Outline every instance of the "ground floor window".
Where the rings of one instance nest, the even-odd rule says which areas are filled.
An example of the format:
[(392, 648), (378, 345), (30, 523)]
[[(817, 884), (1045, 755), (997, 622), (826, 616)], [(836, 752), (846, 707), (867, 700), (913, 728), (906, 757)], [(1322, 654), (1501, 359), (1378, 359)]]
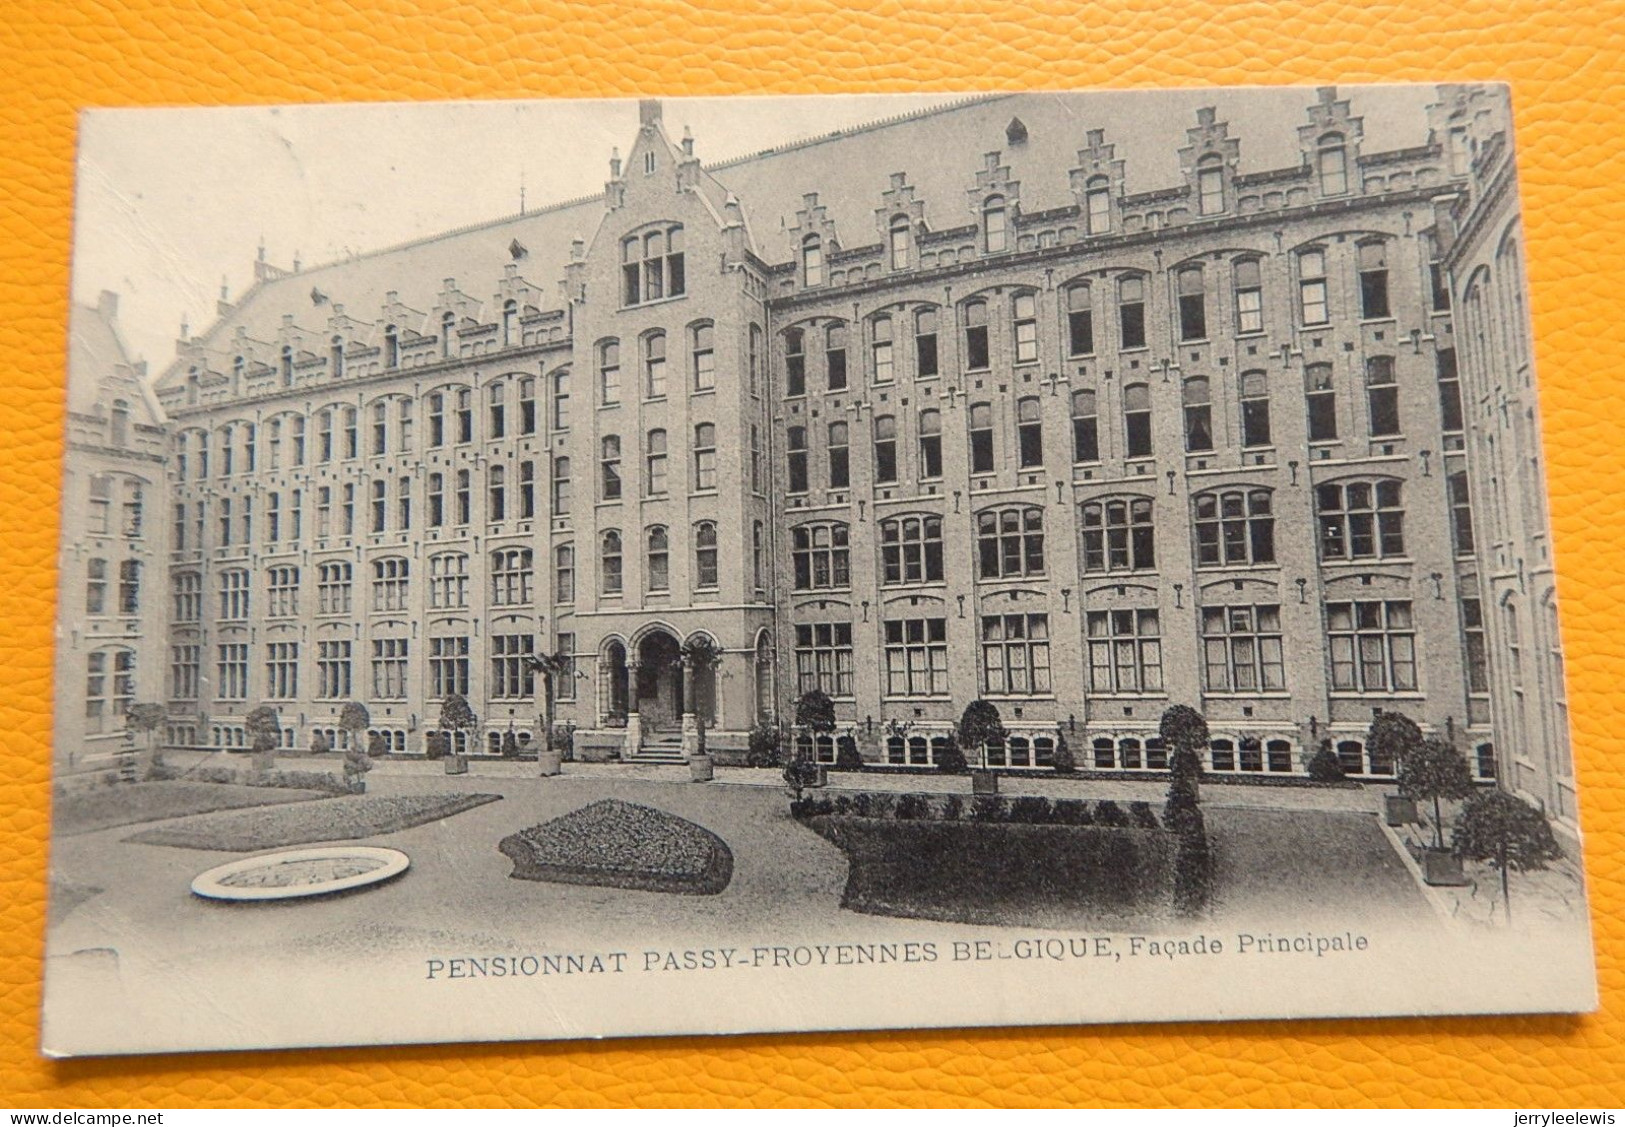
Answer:
[(797, 735), (797, 750), (799, 758), (822, 764), (835, 764), (837, 757), (835, 737), (827, 733), (810, 734), (803, 732)]
[(1474, 751), (1474, 763), (1478, 777), (1482, 779), (1493, 780), (1497, 777), (1496, 764), (1493, 744), (1489, 742), (1478, 744)]
[(987, 747), (987, 766), (992, 767), (1006, 767), (1017, 768), (1028, 767), (1053, 768), (1055, 741), (1052, 736), (1033, 736), (1022, 734), (1010, 734), (1004, 742), (990, 743)]
[(804, 693), (819, 689), (832, 697), (848, 697), (852, 695), (852, 677), (853, 657), (852, 626), (850, 622), (800, 624), (796, 626), (796, 657), (799, 693)]

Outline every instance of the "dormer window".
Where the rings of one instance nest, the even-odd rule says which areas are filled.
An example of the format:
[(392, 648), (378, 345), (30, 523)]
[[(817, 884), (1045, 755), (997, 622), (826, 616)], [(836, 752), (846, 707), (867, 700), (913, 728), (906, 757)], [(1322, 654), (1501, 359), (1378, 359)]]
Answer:
[(802, 241), (803, 284), (808, 287), (814, 287), (824, 284), (824, 259), (822, 241), (818, 235), (808, 235)]
[(1005, 198), (1000, 195), (993, 195), (986, 199), (983, 206), (984, 249), (989, 253), (996, 253), (1004, 251), (1008, 248), (1008, 219)]
[(386, 326), (384, 340), (385, 366), (391, 369), (398, 367), (400, 359), (399, 337), (397, 327), (393, 324)]
[(110, 444), (116, 448), (122, 448), (128, 445), (129, 437), (128, 433), (130, 414), (127, 403), (122, 400), (114, 401), (110, 417)]
[(891, 220), (889, 232), (890, 260), (892, 270), (903, 270), (909, 267), (909, 241), (908, 220), (906, 216), (899, 214)]
[(673, 225), (626, 237), (622, 243), (623, 305), (629, 306), (683, 296), (686, 291), (686, 284), (681, 225)]
[(291, 384), (293, 377), (293, 349), (286, 345), (281, 348), (281, 374), (284, 385)]
[(441, 354), (443, 358), (450, 358), (454, 355), (453, 350), (453, 340), (455, 332), (455, 314), (448, 311), (441, 316)]
[(509, 300), (504, 303), (502, 315), (502, 339), (505, 347), (511, 347), (517, 343), (516, 337), (517, 319), (518, 315), (517, 304), (514, 300)]
[(1086, 182), (1085, 203), (1088, 233), (1092, 235), (1097, 235), (1109, 233), (1111, 226), (1109, 180), (1104, 175), (1092, 177)]
[(1321, 194), (1327, 196), (1344, 194), (1348, 191), (1347, 154), (1343, 135), (1339, 133), (1329, 133), (1320, 138), (1317, 151), (1317, 165)]
[(1217, 155), (1211, 155), (1202, 159), (1198, 167), (1198, 176), (1199, 214), (1204, 216), (1218, 214), (1225, 210), (1222, 161)]
[(331, 338), (330, 357), (330, 373), (334, 379), (342, 377), (344, 373), (344, 354), (342, 337), (336, 335)]

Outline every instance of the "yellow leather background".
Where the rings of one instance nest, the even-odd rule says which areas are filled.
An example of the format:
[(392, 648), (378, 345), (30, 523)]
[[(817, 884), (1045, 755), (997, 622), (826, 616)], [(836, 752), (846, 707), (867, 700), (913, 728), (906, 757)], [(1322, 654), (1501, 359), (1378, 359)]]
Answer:
[[(1618, 733), (1625, 680), (1625, 533), (1620, 496), (1625, 464), (1625, 3), (1554, 4), (1547, 0), (1414, 0), (1401, 4), (1111, 0), (908, 0), (851, 5), (651, 0), (609, 4), (537, 0), (516, 14), (491, 1), (9, 0), (0, 13), (0, 678), (0, 1103), (13, 1106), (677, 1104), (703, 1102), (781, 1105), (1022, 1104), (1498, 1104), (1529, 1107), (1625, 1103), (1625, 772)], [(48, 797), (48, 695), (76, 110), (86, 106), (660, 94), (950, 90), (1444, 79), (1506, 79), (1514, 89), (1543, 403), (1604, 1010), (1586, 1018), (1281, 1023), (1024, 1030), (390, 1049), (51, 1063), (36, 1055)]]

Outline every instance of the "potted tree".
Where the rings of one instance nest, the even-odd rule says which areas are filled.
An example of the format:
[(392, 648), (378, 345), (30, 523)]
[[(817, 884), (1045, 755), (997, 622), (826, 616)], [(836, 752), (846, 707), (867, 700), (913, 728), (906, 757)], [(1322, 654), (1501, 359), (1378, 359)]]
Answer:
[(346, 734), (345, 749), (354, 749), (363, 747), (363, 735), (371, 725), (370, 714), (366, 706), (358, 702), (352, 701), (346, 703), (340, 711), (338, 726)]
[(281, 740), (281, 726), (279, 714), (272, 706), (262, 704), (249, 712), (245, 718), (245, 730), (251, 742), (253, 754), (253, 766), (256, 774), (264, 775), (275, 768), (275, 752)]
[[(702, 671), (714, 671), (721, 665), (723, 651), (717, 642), (707, 634), (699, 633), (690, 637), (679, 649), (679, 658), (693, 674)], [(706, 745), (706, 713), (701, 701), (695, 700), (693, 711), (696, 728), (695, 750), (689, 761), (692, 782), (711, 781), (714, 777), (714, 766)]]
[[(1414, 721), (1400, 713), (1379, 710), (1374, 718), (1367, 735), (1366, 743), (1367, 753), (1372, 759), (1400, 763), (1417, 751), (1423, 741), (1423, 735)], [(1385, 815), (1387, 824), (1392, 827), (1416, 823), (1418, 819), (1414, 798), (1401, 792), (1385, 796)]]
[(126, 726), (131, 732), (140, 733), (145, 737), (148, 764), (147, 771), (138, 774), (153, 775), (161, 772), (164, 766), (161, 749), (154, 748), (154, 737), (167, 718), (167, 711), (163, 705), (154, 703), (132, 704), (126, 712)]
[(543, 712), (540, 726), (540, 741), (538, 745), (538, 773), (543, 776), (555, 776), (561, 773), (562, 756), (552, 736), (557, 685), (556, 677), (573, 675), (573, 655), (561, 649), (548, 653), (533, 654), (527, 659), (532, 670), (541, 677), (543, 693)]
[(468, 772), (468, 757), (463, 749), (467, 740), (471, 740), (478, 725), (478, 719), (466, 699), (459, 693), (450, 693), (443, 699), (439, 719), (439, 729), (450, 736), (450, 745), (445, 760), (445, 774), (450, 775), (462, 775)]
[(365, 774), (373, 768), (370, 754), (362, 750), (359, 742), (352, 742), (345, 750), (343, 758), (343, 772), (346, 785), (351, 793), (360, 794), (365, 792)]
[(965, 771), (970, 753), (976, 754), (980, 767), (971, 771), (973, 795), (992, 795), (998, 793), (998, 778), (986, 765), (986, 751), (988, 744), (1005, 740), (1008, 736), (996, 705), (978, 698), (967, 705), (955, 730), (955, 739), (949, 742), (947, 754), (938, 756), (938, 768), (945, 773), (959, 774)]
[[(821, 689), (811, 689), (801, 695), (796, 702), (795, 724), (816, 741), (817, 735), (833, 733), (837, 725), (834, 703)], [(808, 780), (805, 785), (819, 787), (827, 784), (827, 769), (825, 765), (803, 759), (798, 748), (790, 756), (791, 767), (798, 763), (807, 763), (806, 767), (800, 768)]]
[(1500, 873), (1505, 918), (1509, 927), (1512, 919), (1508, 875), (1511, 868), (1522, 872), (1543, 870), (1563, 856), (1545, 816), (1534, 806), (1496, 787), (1478, 792), (1465, 803), (1456, 823), (1453, 836), (1455, 848), (1463, 859), (1487, 862)]
[(1425, 739), (1398, 764), (1398, 786), (1401, 794), (1414, 800), (1432, 801), (1434, 816), (1434, 842), (1432, 848), (1424, 848), (1420, 859), (1427, 884), (1457, 886), (1466, 884), (1460, 856), (1445, 848), (1442, 815), (1442, 800), (1466, 799), (1474, 790), (1469, 766), (1464, 756), (1450, 743), (1438, 739)]
[(1342, 763), (1335, 752), (1330, 738), (1323, 738), (1307, 766), (1309, 777), (1312, 781), (1326, 783), (1343, 781), (1345, 774)]

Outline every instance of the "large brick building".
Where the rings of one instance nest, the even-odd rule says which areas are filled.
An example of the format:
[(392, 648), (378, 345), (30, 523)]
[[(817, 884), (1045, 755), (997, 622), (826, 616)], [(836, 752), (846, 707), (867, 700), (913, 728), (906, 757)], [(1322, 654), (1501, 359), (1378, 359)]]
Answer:
[[(638, 135), (598, 196), (306, 270), (257, 265), (255, 286), (200, 336), (185, 334), (156, 391), (169, 420), (167, 698), (176, 743), (237, 748), (248, 708), (276, 704), (291, 747), (334, 734), (341, 705), (359, 699), (393, 749), (420, 751), (445, 692), (465, 692), (485, 726), (481, 752), (537, 731), (538, 692), (525, 655), (563, 647), (576, 669), (560, 680), (558, 712), (583, 756), (675, 755), (692, 746), (696, 709), (726, 749), (816, 686), (834, 697), (842, 730), (867, 760), (925, 767), (969, 699), (995, 700), (1012, 735), (994, 765), (1045, 767), (1063, 735), (1082, 766), (1140, 771), (1164, 765), (1155, 723), (1168, 703), (1194, 703), (1210, 720), (1213, 771), (1294, 774), (1325, 739), (1358, 775), (1391, 774), (1361, 743), (1375, 708), (1398, 709), (1461, 746), (1484, 777), (1518, 764), (1514, 785), (1573, 818), (1555, 663), (1514, 684), (1521, 621), (1527, 662), (1555, 648), (1527, 347), (1515, 364), (1498, 337), (1457, 353), (1456, 310), (1477, 307), (1469, 266), (1517, 219), (1504, 92), (1443, 88), (1414, 144), (1384, 148), (1349, 101), (1322, 90), (1296, 124), (1268, 118), (1292, 159), (1257, 169), (1213, 109), (1197, 113), (1166, 184), (1128, 191), (1133, 138), (1089, 128), (1089, 96), (985, 97), (707, 168), (645, 102)], [(1516, 260), (1492, 262), (1504, 302), (1483, 316), (1526, 341)], [(677, 648), (702, 632), (725, 650), (716, 670), (685, 670)], [(1504, 580), (1519, 586), (1514, 615), (1493, 613)], [(1496, 456), (1522, 461), (1522, 477), (1490, 470)], [(1488, 424), (1520, 428), (1489, 451)], [(1518, 400), (1500, 419), (1490, 384)]]

